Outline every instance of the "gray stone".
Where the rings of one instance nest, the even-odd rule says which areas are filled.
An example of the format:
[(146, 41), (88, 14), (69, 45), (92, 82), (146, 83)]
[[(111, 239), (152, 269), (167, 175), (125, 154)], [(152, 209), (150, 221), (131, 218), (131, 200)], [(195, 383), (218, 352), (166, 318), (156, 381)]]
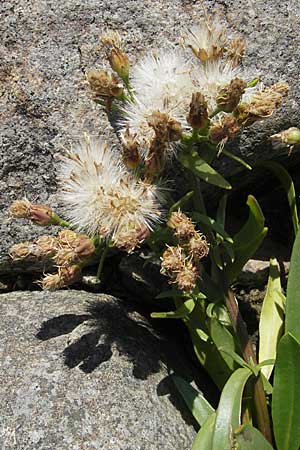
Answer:
[[(31, 200), (48, 203), (57, 209), (56, 160), (62, 149), (78, 139), (84, 130), (94, 134), (103, 133), (115, 142), (111, 128), (104, 119), (104, 115), (90, 99), (84, 86), (84, 72), (89, 68), (102, 65), (101, 57), (97, 51), (98, 38), (105, 28), (118, 28), (125, 37), (126, 48), (133, 60), (152, 48), (163, 45), (177, 37), (182, 28), (192, 23), (193, 17), (203, 13), (197, 2), (186, 0), (145, 1), (133, 0), (125, 2), (118, 0), (68, 0), (63, 2), (56, 0), (27, 0), (3, 0), (0, 5), (1, 22), (0, 26), (1, 38), (1, 85), (0, 108), (1, 121), (0, 162), (0, 271), (7, 272), (17, 268), (10, 264), (6, 251), (15, 242), (34, 238), (45, 231), (21, 222), (12, 221), (7, 214), (8, 206), (12, 201), (25, 195)], [(287, 152), (285, 148), (273, 150), (268, 137), (283, 128), (299, 125), (299, 107), (298, 64), (300, 55), (299, 34), (299, 15), (298, 0), (256, 0), (207, 0), (202, 3), (211, 11), (227, 21), (230, 27), (244, 35), (248, 42), (248, 57), (245, 61), (246, 70), (260, 74), (269, 83), (282, 78), (292, 84), (290, 98), (275, 116), (246, 130), (233, 150), (238, 151), (252, 163), (262, 159), (282, 156), (287, 161)], [(218, 164), (227, 176), (241, 168), (221, 157)], [(245, 179), (240, 176), (238, 183)]]
[[(237, 282), (240, 286), (244, 288), (265, 287), (268, 281), (269, 273), (269, 268), (270, 264), (269, 261), (265, 261), (253, 259), (250, 259), (245, 265), (240, 273), (238, 277)], [(280, 266), (281, 274), (282, 278), (286, 280), (288, 276), (289, 270), (289, 262), (280, 262)]]
[(4, 450), (100, 450), (189, 450), (195, 433), (187, 412), (181, 409), (182, 405), (174, 394), (168, 375), (170, 370), (189, 373), (189, 366), (177, 337), (172, 339), (172, 348), (168, 343), (167, 338), (156, 332), (146, 319), (114, 297), (77, 291), (67, 290), (54, 293), (44, 292), (18, 292), (0, 295), (1, 322), (0, 343), (2, 349), (0, 379), (1, 420), (0, 425), (0, 447)]

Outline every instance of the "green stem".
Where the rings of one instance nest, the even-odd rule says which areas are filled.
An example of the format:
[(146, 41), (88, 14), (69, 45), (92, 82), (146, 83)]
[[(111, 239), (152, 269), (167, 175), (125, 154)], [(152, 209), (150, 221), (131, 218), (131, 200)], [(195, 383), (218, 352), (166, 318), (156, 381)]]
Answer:
[(53, 213), (51, 219), (51, 224), (60, 226), (72, 229), (72, 225), (68, 222), (59, 217), (56, 213)]
[(108, 252), (109, 246), (108, 244), (104, 244), (106, 245), (103, 250), (101, 256), (98, 268), (97, 273), (96, 275), (99, 280), (101, 280), (101, 276), (105, 260)]

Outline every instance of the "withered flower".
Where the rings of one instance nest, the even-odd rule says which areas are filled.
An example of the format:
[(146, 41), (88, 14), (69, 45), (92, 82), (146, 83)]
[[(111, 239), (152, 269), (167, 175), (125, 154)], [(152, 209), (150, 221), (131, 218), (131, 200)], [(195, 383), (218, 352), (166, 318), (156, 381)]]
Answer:
[(168, 227), (174, 230), (174, 234), (179, 238), (177, 239), (186, 240), (187, 240), (194, 236), (195, 232), (195, 227), (190, 218), (189, 218), (183, 213), (179, 210), (180, 211), (174, 212), (172, 213), (167, 223)]
[(206, 126), (208, 122), (208, 109), (206, 100), (202, 93), (197, 92), (192, 94), (192, 100), (191, 100), (189, 113), (187, 117), (187, 121), (192, 128), (202, 128)]
[(217, 98), (217, 105), (219, 108), (221, 110), (228, 113), (233, 111), (238, 105), (245, 90), (247, 83), (243, 80), (239, 78), (235, 78), (227, 85), (222, 88), (219, 92)]
[(86, 76), (92, 92), (95, 99), (100, 98), (121, 98), (123, 94), (123, 86), (115, 75), (104, 70), (98, 70), (94, 69), (87, 72)]

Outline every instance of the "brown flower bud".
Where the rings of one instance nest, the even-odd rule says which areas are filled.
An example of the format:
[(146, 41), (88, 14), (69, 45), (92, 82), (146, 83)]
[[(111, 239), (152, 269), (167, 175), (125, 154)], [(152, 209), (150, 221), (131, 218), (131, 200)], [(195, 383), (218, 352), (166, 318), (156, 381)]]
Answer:
[(30, 211), (30, 219), (35, 223), (42, 226), (49, 225), (52, 223), (52, 218), (53, 212), (51, 208), (46, 205), (40, 204), (31, 204)]
[(148, 118), (148, 122), (149, 126), (153, 128), (157, 139), (161, 142), (174, 142), (180, 140), (182, 135), (182, 129), (181, 125), (177, 120), (165, 113), (161, 113), (160, 111), (156, 111)]
[(161, 174), (165, 167), (166, 160), (165, 151), (166, 144), (161, 142), (158, 138), (154, 138), (152, 142), (150, 147), (148, 156), (146, 157), (145, 164), (146, 171), (145, 178), (150, 181), (156, 177)]
[(127, 55), (119, 48), (114, 47), (111, 51), (108, 58), (112, 69), (119, 75), (121, 79), (128, 81), (129, 73), (129, 60)]
[(236, 135), (240, 128), (238, 125), (237, 119), (234, 116), (227, 115), (223, 117), (217, 122), (212, 124), (209, 131), (209, 136), (211, 140), (216, 143), (225, 143), (235, 138)]
[(197, 92), (192, 94), (192, 100), (191, 100), (189, 113), (187, 117), (187, 122), (194, 128), (202, 128), (206, 126), (208, 122), (208, 114), (207, 103), (202, 93)]
[(107, 30), (100, 38), (100, 42), (106, 47), (112, 47), (121, 48), (122, 43), (121, 41), (121, 37), (117, 31), (109, 30)]
[(38, 225), (48, 225), (52, 223), (52, 219), (53, 213), (52, 209), (48, 206), (43, 204), (34, 204), (30, 202), (26, 199), (22, 200), (18, 200), (13, 203), (10, 208), (10, 211), (13, 216), (19, 218), (26, 218), (31, 220)]
[(89, 71), (86, 75), (91, 89), (95, 98), (96, 99), (100, 97), (109, 98), (121, 98), (123, 94), (123, 87), (115, 75), (108, 72), (104, 70), (94, 70)]
[(186, 216), (185, 214), (180, 211), (177, 211), (172, 213), (167, 223), (168, 227), (174, 230), (175, 235), (180, 239), (185, 240), (189, 240), (196, 233), (194, 225), (191, 220), (191, 219)]
[(130, 168), (133, 169), (137, 167), (140, 162), (139, 146), (139, 142), (136, 134), (131, 135), (129, 128), (127, 128), (125, 132), (121, 137), (123, 146), (122, 158), (125, 165)]
[(235, 78), (227, 85), (220, 90), (216, 99), (219, 109), (223, 111), (228, 113), (233, 111), (238, 105), (245, 90), (247, 83), (239, 78)]

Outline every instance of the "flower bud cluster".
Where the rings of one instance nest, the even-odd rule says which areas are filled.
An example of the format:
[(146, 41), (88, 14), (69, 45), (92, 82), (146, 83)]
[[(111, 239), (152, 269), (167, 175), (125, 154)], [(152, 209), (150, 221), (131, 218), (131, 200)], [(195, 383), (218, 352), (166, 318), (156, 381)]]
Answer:
[(14, 261), (24, 259), (29, 259), (44, 260), (51, 259), (58, 268), (57, 274), (48, 274), (39, 284), (46, 289), (56, 289), (71, 284), (79, 280), (80, 269), (89, 259), (94, 254), (96, 249), (94, 244), (91, 239), (84, 235), (68, 229), (59, 232), (57, 236), (49, 236), (45, 235), (32, 242), (27, 241), (12, 246), (9, 254)]
[(49, 225), (55, 223), (55, 216), (52, 210), (49, 206), (42, 204), (34, 204), (30, 202), (30, 201), (26, 199), (18, 200), (13, 202), (10, 208), (10, 212), (13, 217), (18, 218), (25, 218), (30, 220), (36, 224), (42, 226)]
[(171, 283), (176, 283), (181, 290), (188, 292), (192, 291), (195, 287), (200, 274), (200, 263), (202, 259), (208, 255), (209, 250), (209, 246), (204, 235), (195, 230), (194, 224), (183, 212), (177, 211), (172, 214), (167, 224), (173, 231), (178, 240), (178, 246), (168, 246), (161, 259), (161, 272), (169, 277)]

